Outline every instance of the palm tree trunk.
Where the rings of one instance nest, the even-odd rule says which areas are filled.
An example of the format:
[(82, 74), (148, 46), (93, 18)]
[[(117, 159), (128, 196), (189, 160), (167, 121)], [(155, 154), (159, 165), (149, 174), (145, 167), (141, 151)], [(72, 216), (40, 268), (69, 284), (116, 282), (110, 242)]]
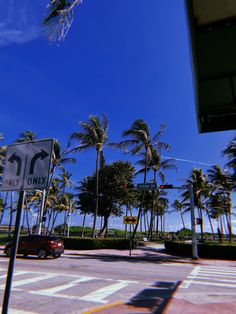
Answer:
[(82, 226), (81, 237), (84, 237), (84, 230), (85, 226), (86, 216), (88, 214), (84, 213), (83, 223)]
[(159, 215), (157, 210), (156, 217), (156, 238), (158, 238), (159, 230)]
[(199, 210), (201, 221), (200, 227), (201, 231), (201, 242), (204, 242), (204, 224), (203, 219), (202, 208), (199, 209)]
[(99, 150), (97, 150), (96, 163), (96, 189), (95, 193), (96, 199), (96, 204), (94, 217), (93, 226), (93, 232), (92, 237), (95, 238), (96, 234), (96, 223), (98, 212), (98, 207), (99, 201), (98, 197), (99, 193), (99, 158), (100, 154)]
[(104, 238), (105, 235), (107, 231), (108, 225), (109, 216), (104, 216), (104, 221), (103, 226), (101, 230), (100, 237), (103, 238)]
[(14, 192), (11, 192), (10, 197), (10, 216), (8, 230), (8, 238), (10, 238), (11, 232), (12, 221), (14, 208)]
[(7, 205), (8, 192), (6, 192), (4, 203), (3, 208), (1, 214), (0, 221), (0, 223), (1, 225), (4, 215)]
[[(125, 224), (125, 240), (127, 237), (127, 224)], [(126, 206), (126, 211), (125, 216), (129, 215), (128, 214), (128, 206)]]
[(213, 240), (215, 240), (214, 230), (211, 218), (208, 210), (206, 210), (206, 211), (208, 218), (211, 230), (212, 234)]
[[(145, 196), (145, 191), (142, 191), (142, 197), (140, 206), (137, 218), (138, 222), (135, 226), (131, 239), (132, 243), (134, 240), (135, 234), (136, 234), (140, 219), (141, 215), (144, 202)], [(144, 185), (146, 183), (147, 173), (147, 149), (146, 151), (146, 161), (145, 165), (144, 178), (144, 183), (143, 181)]]
[(185, 225), (183, 217), (183, 213), (180, 211), (181, 218), (183, 226), (183, 229), (185, 229)]

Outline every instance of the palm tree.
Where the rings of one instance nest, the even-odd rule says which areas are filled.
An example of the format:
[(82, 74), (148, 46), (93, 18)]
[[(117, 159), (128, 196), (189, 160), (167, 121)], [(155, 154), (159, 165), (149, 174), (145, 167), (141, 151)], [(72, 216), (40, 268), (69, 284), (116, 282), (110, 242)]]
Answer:
[[(70, 193), (66, 193), (66, 189), (67, 187), (70, 188), (73, 186), (73, 182), (71, 180), (72, 174), (64, 168), (60, 168), (62, 169), (62, 173), (60, 173), (58, 179), (57, 177), (58, 184), (59, 182), (59, 187), (62, 191), (63, 195), (66, 195), (68, 199), (70, 195), (73, 195)], [(69, 219), (71, 208), (71, 206), (67, 206), (67, 208), (65, 208), (64, 217), (64, 233), (65, 233), (67, 221)], [(72, 198), (69, 203), (72, 204)]]
[(53, 41), (62, 40), (65, 38), (71, 25), (73, 21), (74, 14), (74, 10), (76, 6), (82, 3), (82, 0), (50, 0), (49, 3), (48, 8), (48, 12), (45, 18), (44, 19), (44, 25), (48, 27), (47, 31), (48, 33), (49, 39)]
[[(148, 164), (147, 169), (147, 171), (153, 170), (153, 182), (157, 184), (157, 174), (161, 180), (162, 183), (164, 183), (166, 179), (165, 175), (163, 171), (164, 170), (177, 169), (177, 168), (174, 164), (175, 159), (170, 159), (162, 160), (162, 155), (160, 149), (159, 151), (153, 147), (150, 149), (152, 150), (151, 159)], [(153, 192), (153, 199), (151, 212), (150, 225), (149, 229), (148, 238), (152, 239), (152, 235), (154, 220), (154, 214), (155, 202), (157, 198), (157, 193), (154, 189)], [(144, 166), (144, 167), (139, 170), (136, 174), (140, 173), (144, 173), (145, 169), (145, 166), (146, 162), (144, 157), (143, 159), (137, 162), (137, 164)]]
[[(128, 153), (132, 155), (136, 155), (142, 153), (144, 154), (145, 161), (144, 168), (144, 176), (143, 183), (146, 183), (147, 177), (148, 166), (152, 159), (153, 147), (159, 151), (164, 148), (168, 150), (171, 147), (166, 143), (158, 141), (160, 137), (165, 133), (166, 127), (162, 124), (159, 132), (157, 132), (152, 138), (149, 125), (142, 119), (136, 119), (129, 129), (123, 131), (122, 136), (125, 137), (129, 137), (129, 139), (122, 141), (118, 144), (110, 144), (114, 147), (126, 149)], [(142, 192), (142, 198), (138, 214), (138, 223), (139, 223), (143, 207), (144, 200), (145, 196), (145, 191)], [(133, 232), (132, 239), (133, 240), (135, 236), (138, 226), (138, 224), (136, 224)]]
[(93, 225), (93, 237), (95, 237), (96, 226), (96, 222), (98, 213), (99, 199), (98, 200), (99, 192), (99, 162), (101, 166), (101, 161), (104, 160), (103, 151), (104, 146), (108, 140), (108, 128), (109, 122), (107, 116), (103, 113), (101, 118), (94, 116), (90, 116), (87, 122), (79, 122), (82, 131), (78, 132), (74, 132), (71, 136), (71, 139), (76, 139), (79, 143), (79, 145), (71, 151), (78, 152), (83, 151), (92, 148), (96, 148), (96, 171), (95, 169), (96, 177), (96, 189), (95, 193), (96, 199), (96, 204)]
[(18, 142), (30, 142), (36, 139), (37, 136), (35, 135), (37, 134), (31, 131), (26, 131), (21, 133), (20, 132), (20, 137), (15, 141)]
[[(0, 149), (0, 175), (2, 175), (3, 171), (4, 163), (5, 155), (7, 147), (5, 146), (1, 146)], [(0, 133), (0, 140), (1, 142), (4, 138), (2, 133)]]
[(219, 166), (215, 165), (208, 170), (208, 177), (210, 180), (212, 184), (212, 193), (213, 193), (222, 199), (223, 197), (224, 201), (222, 202), (216, 202), (222, 204), (222, 211), (224, 208), (223, 214), (224, 214), (227, 221), (229, 237), (230, 241), (232, 241), (232, 221), (231, 223), (232, 217), (232, 206), (231, 193), (233, 186), (232, 181), (229, 174), (222, 170), (223, 169)]
[[(201, 239), (202, 243), (204, 241), (203, 236), (203, 209), (205, 209), (205, 201), (209, 194), (209, 185), (206, 180), (206, 175), (203, 171), (202, 169), (198, 169), (196, 168), (192, 170), (190, 174), (189, 179), (186, 180), (186, 184), (190, 184), (189, 183), (193, 184), (194, 190), (194, 201), (195, 205), (198, 209), (199, 218), (200, 218), (202, 222), (200, 226), (201, 230)], [(190, 199), (189, 191), (187, 190), (181, 195), (182, 199), (182, 202), (185, 202)], [(190, 206), (188, 208), (190, 211)]]
[(232, 179), (232, 180), (234, 184), (234, 188), (236, 188), (236, 135), (228, 144), (226, 148), (222, 151), (223, 155), (227, 157), (228, 161), (229, 162), (225, 165), (227, 166), (231, 169), (233, 170)]
[(183, 217), (183, 213), (184, 205), (183, 203), (176, 199), (172, 204), (171, 206), (173, 207), (175, 212), (179, 212), (180, 213), (183, 226), (183, 229), (185, 229), (185, 225)]

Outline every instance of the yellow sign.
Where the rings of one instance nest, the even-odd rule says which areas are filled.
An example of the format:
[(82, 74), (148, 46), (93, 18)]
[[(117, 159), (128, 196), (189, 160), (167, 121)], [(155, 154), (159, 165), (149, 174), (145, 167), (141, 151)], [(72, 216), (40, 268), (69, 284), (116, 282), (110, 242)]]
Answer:
[(138, 217), (136, 216), (124, 216), (123, 219), (123, 223), (126, 224), (138, 224)]

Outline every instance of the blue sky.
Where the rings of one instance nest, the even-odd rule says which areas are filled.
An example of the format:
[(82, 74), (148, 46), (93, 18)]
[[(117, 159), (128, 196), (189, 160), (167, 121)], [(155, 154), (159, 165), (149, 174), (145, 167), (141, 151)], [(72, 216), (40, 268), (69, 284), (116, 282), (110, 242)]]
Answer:
[[(149, 123), (153, 134), (159, 130), (161, 124), (167, 124), (167, 133), (162, 139), (171, 145), (172, 149), (166, 156), (224, 166), (226, 160), (221, 157), (221, 151), (234, 135), (233, 131), (198, 134), (188, 34), (184, 4), (184, 0), (150, 0), (146, 1), (136, 0), (84, 0), (82, 5), (78, 8), (74, 22), (64, 42), (57, 44), (47, 42), (41, 23), (47, 1), (38, 0), (6, 1), (0, 0), (0, 97), (1, 101), (0, 122), (5, 144), (13, 143), (20, 133), (26, 130), (33, 130), (39, 138), (57, 138), (65, 145), (70, 134), (78, 129), (78, 122), (86, 120), (92, 114), (100, 116), (104, 112), (110, 119), (109, 138), (111, 142), (120, 141), (122, 131), (130, 127), (135, 119), (142, 118)], [(95, 151), (78, 155), (78, 164), (71, 169), (75, 183), (95, 169)], [(178, 172), (167, 173), (167, 182), (180, 185), (192, 167), (209, 168), (201, 164), (181, 161), (177, 162)], [(129, 159), (129, 157), (105, 148), (107, 163), (121, 159)], [(167, 226), (170, 230), (173, 225), (180, 225), (178, 218), (168, 217)], [(177, 191), (171, 191), (172, 199), (177, 195)]]

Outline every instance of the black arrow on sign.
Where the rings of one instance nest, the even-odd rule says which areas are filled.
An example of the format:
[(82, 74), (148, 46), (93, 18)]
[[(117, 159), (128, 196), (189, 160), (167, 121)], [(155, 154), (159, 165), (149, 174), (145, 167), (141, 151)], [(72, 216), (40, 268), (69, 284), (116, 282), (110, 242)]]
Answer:
[(136, 222), (136, 218), (127, 218), (126, 217), (125, 222), (130, 223), (128, 222), (135, 223)]
[(41, 158), (41, 160), (45, 159), (45, 158), (50, 155), (45, 151), (42, 149), (41, 148), (41, 152), (37, 153), (32, 159), (30, 165), (30, 167), (29, 174), (33, 174), (34, 173), (34, 169), (36, 161)]
[(17, 153), (14, 153), (8, 160), (9, 162), (14, 163), (15, 160), (17, 163), (17, 168), (16, 175), (19, 176), (21, 172), (21, 169), (22, 161), (20, 157), (15, 154)]

